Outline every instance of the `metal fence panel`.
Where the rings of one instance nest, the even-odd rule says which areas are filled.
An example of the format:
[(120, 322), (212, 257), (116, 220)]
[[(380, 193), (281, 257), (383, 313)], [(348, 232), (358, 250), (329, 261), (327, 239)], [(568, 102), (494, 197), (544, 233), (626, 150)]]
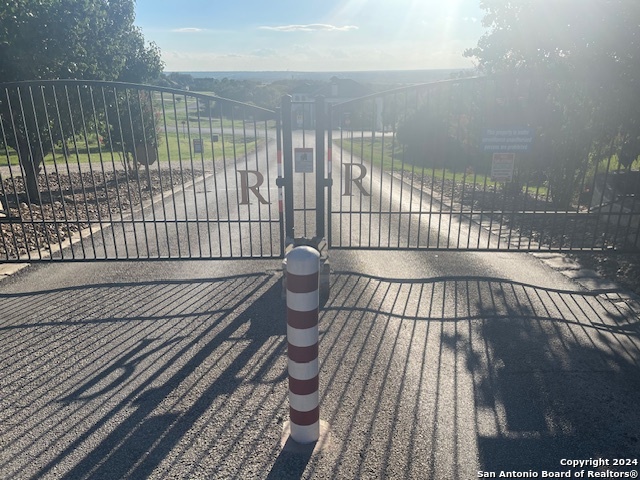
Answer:
[(165, 88), (109, 82), (63, 81), (0, 83), (0, 261), (158, 259), (187, 258), (270, 258), (283, 256), (282, 213), (278, 207), (276, 155), (277, 122), (275, 112), (212, 96)]
[[(619, 251), (638, 250), (640, 174), (638, 160), (624, 164), (617, 159), (615, 139), (609, 140), (588, 122), (585, 104), (561, 97), (550, 82), (497, 77), (461, 79), (399, 89), (331, 106), (329, 115), (330, 161), (329, 247), (333, 248), (538, 251), (592, 250), (615, 249)], [(585, 84), (577, 83), (559, 88), (570, 89), (577, 99)]]

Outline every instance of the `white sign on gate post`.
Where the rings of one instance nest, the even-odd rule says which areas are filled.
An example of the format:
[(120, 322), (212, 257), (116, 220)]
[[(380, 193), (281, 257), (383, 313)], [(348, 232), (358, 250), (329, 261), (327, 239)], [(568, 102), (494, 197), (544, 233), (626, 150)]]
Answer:
[(314, 170), (313, 165), (313, 159), (314, 153), (313, 148), (294, 148), (294, 153), (295, 173), (313, 173)]

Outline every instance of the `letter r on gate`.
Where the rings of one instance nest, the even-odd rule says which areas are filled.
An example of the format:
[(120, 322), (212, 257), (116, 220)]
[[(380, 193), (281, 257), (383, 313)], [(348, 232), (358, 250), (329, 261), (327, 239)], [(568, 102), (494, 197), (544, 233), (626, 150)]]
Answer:
[[(241, 198), (240, 205), (250, 205), (249, 196), (249, 192), (252, 192), (258, 199), (261, 204), (266, 204), (270, 203), (261, 195), (259, 188), (264, 181), (264, 176), (259, 171), (247, 170), (236, 170), (240, 175), (240, 182)], [(251, 173), (256, 177), (256, 181), (253, 185), (249, 185), (249, 174)]]
[[(347, 163), (343, 165), (345, 169), (345, 191), (342, 196), (352, 196), (352, 184), (354, 184), (360, 191), (362, 195), (367, 196), (371, 196), (365, 189), (362, 184), (362, 181), (367, 174), (367, 170), (365, 165), (357, 163)], [(353, 172), (353, 167), (357, 167), (360, 169), (358, 177), (354, 177)]]

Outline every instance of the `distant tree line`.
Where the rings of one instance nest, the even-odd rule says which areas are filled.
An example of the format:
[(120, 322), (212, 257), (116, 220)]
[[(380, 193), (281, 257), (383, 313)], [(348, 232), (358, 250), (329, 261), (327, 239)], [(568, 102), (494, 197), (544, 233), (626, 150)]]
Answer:
[[(280, 106), (282, 96), (290, 93), (303, 84), (310, 83), (305, 80), (280, 80), (267, 84), (253, 80), (240, 80), (225, 78), (219, 79), (194, 77), (187, 73), (173, 72), (165, 75), (164, 85), (182, 88), (187, 88), (191, 91), (212, 93), (216, 96), (273, 110)], [(317, 83), (319, 89), (321, 83)]]

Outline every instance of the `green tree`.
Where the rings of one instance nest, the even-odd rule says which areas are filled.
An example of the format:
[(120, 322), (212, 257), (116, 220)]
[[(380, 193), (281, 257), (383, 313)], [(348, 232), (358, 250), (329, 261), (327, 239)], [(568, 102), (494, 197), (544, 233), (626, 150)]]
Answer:
[[(622, 164), (628, 166), (640, 155), (640, 101), (638, 80), (640, 76), (640, 2), (630, 0), (481, 0), (481, 6), (486, 12), (483, 22), (489, 31), (480, 38), (476, 47), (466, 51), (465, 56), (476, 58), (480, 71), (489, 74), (507, 74), (530, 78), (537, 85), (538, 135), (542, 137), (546, 155), (550, 155), (548, 177), (555, 180), (554, 197), (565, 205), (578, 193), (565, 190), (578, 183), (576, 175), (587, 170), (586, 163), (615, 153)], [(566, 185), (564, 192), (558, 185)]]
[[(163, 68), (158, 47), (154, 44), (146, 45), (141, 32), (134, 24), (134, 0), (0, 0), (0, 83), (28, 80), (78, 79), (135, 82), (149, 82), (159, 77)], [(89, 108), (79, 108), (89, 93), (80, 88), (70, 95), (57, 93), (46, 94), (45, 88), (37, 90), (25, 87), (15, 87), (4, 91), (0, 97), (0, 120), (2, 127), (0, 142), (18, 152), (30, 201), (39, 201), (38, 177), (44, 157), (53, 150), (54, 145), (67, 139), (73, 129), (67, 127), (71, 124), (79, 125), (90, 120), (82, 115), (94, 115)], [(67, 106), (53, 123), (51, 115), (59, 110), (60, 104)]]

